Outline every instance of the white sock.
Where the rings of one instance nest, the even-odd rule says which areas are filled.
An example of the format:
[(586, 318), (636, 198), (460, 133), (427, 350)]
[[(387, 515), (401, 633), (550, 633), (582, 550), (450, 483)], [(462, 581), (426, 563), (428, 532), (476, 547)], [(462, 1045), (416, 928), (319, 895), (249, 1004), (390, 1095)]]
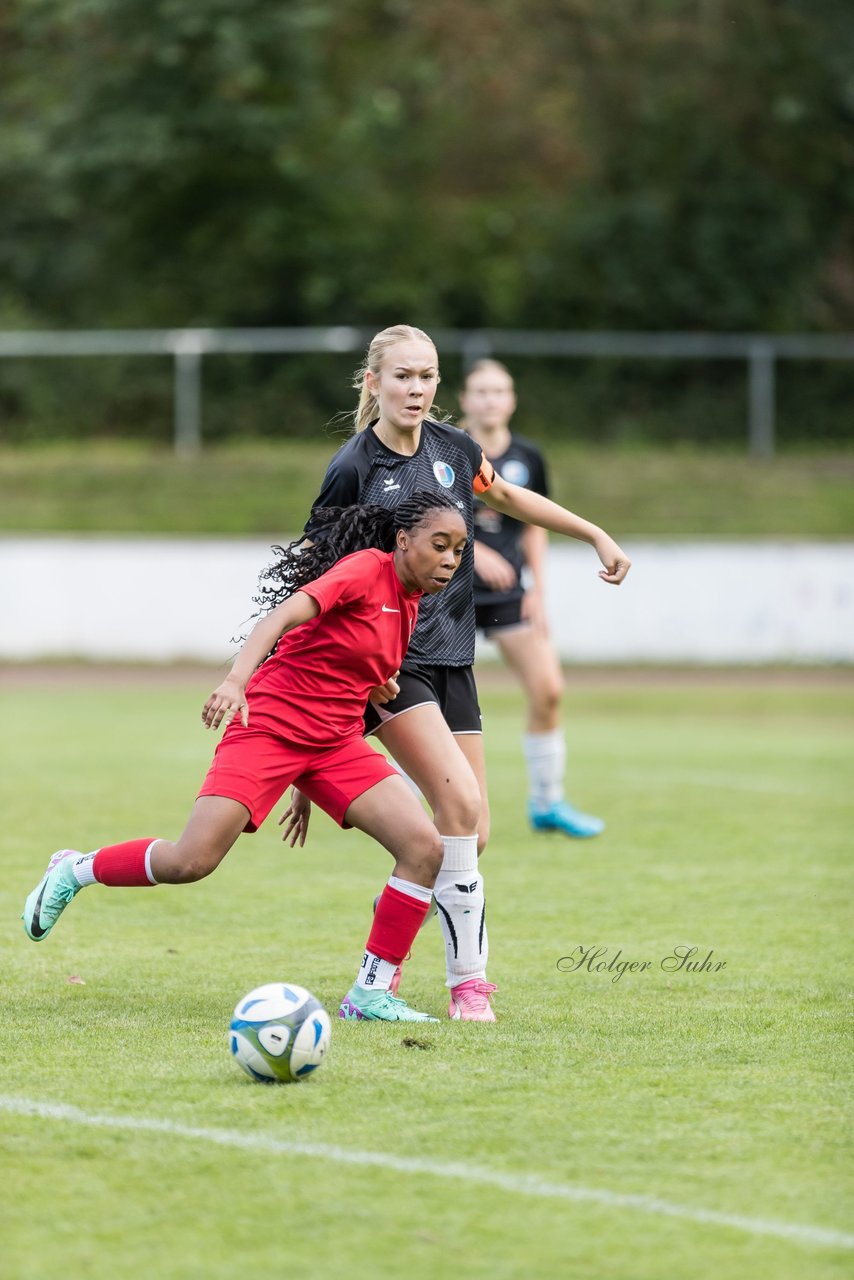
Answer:
[(536, 809), (547, 809), (564, 800), (564, 778), (566, 758), (565, 739), (561, 728), (547, 733), (525, 734), (523, 738), (523, 747), (528, 769), (530, 802)]
[(420, 901), (429, 903), (433, 895), (433, 890), (414, 882), (410, 882), (399, 877), (392, 875), (387, 882), (389, 886)]
[(451, 837), (442, 835), (444, 850), (443, 863), (433, 890), (445, 944), (447, 978), (446, 985), (452, 987), (473, 978), (484, 979), (488, 955), (488, 941), (485, 923), (485, 905), (483, 879), (478, 870), (477, 835)]
[[(357, 985), (371, 991), (381, 991), (390, 989), (391, 981), (397, 966), (366, 949), (356, 980)], [(432, 889), (420, 885), (392, 875), (387, 882), (390, 887), (419, 901), (429, 903), (432, 897)]]
[(73, 860), (71, 864), (71, 870), (80, 885), (85, 886), (96, 882), (93, 869), (93, 864), (96, 851), (81, 856)]
[(366, 950), (356, 980), (357, 985), (369, 991), (381, 991), (389, 989), (392, 978), (397, 967), (395, 963), (382, 958)]
[(158, 883), (152, 871), (151, 864), (152, 851), (156, 843), (158, 843), (158, 839), (153, 839), (146, 850), (145, 857), (145, 871), (149, 882), (153, 885)]

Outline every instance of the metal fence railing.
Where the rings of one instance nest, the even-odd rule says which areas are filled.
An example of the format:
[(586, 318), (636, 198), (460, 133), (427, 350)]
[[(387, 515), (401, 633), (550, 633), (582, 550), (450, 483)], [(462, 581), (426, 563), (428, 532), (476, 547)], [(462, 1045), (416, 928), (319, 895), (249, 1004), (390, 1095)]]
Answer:
[[(769, 458), (775, 451), (775, 373), (777, 360), (854, 360), (854, 335), (663, 333), (600, 331), (464, 330), (431, 330), (440, 351), (461, 355), (466, 364), (487, 355), (546, 357), (600, 357), (646, 359), (711, 359), (744, 360), (747, 369), (748, 387), (747, 447), (752, 455)], [(53, 331), (0, 331), (0, 358), (114, 356), (118, 355), (169, 356), (174, 360), (174, 440), (177, 453), (191, 456), (202, 447), (202, 359), (212, 354), (362, 352), (374, 330), (351, 326), (298, 328)]]

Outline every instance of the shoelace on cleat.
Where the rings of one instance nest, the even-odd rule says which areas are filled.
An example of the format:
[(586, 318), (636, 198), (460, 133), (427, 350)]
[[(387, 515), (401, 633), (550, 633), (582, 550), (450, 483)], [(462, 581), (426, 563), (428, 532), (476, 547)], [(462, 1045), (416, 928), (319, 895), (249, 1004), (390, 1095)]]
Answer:
[(478, 1010), (482, 1010), (489, 1002), (489, 995), (498, 989), (496, 985), (485, 982), (481, 982), (476, 986), (471, 987), (460, 993), (454, 995), (454, 999), (457, 1004)]
[(68, 882), (64, 879), (57, 878), (57, 883), (52, 889), (47, 900), (43, 905), (42, 912), (49, 911), (62, 903), (66, 904), (72, 900), (75, 895), (77, 890), (77, 886)]

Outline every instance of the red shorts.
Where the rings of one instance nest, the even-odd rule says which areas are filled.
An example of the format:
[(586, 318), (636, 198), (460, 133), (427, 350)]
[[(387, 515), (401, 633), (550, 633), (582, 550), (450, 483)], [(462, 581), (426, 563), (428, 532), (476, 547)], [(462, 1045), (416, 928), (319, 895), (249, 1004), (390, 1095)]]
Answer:
[(289, 785), (293, 784), (344, 828), (344, 816), (349, 805), (367, 790), (396, 772), (386, 757), (372, 747), (361, 737), (348, 738), (341, 745), (322, 747), (294, 743), (261, 729), (245, 728), (239, 720), (234, 720), (217, 746), (213, 761), (198, 796), (220, 796), (236, 800), (246, 806), (251, 814), (244, 831), (256, 832)]

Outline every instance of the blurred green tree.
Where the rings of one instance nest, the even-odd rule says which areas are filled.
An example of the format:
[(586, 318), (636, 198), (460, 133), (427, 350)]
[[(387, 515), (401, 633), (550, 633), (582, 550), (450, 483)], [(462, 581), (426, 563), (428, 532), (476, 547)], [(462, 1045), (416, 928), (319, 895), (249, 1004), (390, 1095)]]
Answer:
[(286, 0), (10, 0), (0, 11), (0, 54), (4, 67), (0, 129), (0, 324), (41, 326), (248, 325), (415, 321), (424, 325), (666, 329), (835, 329), (854, 324), (854, 72), (840, 50), (854, 41), (854, 12), (840, 0), (432, 0)]
[(851, 323), (852, 74), (823, 41), (821, 12), (777, 0), (435, 0), (429, 7), (410, 0), (152, 0), (17, 0), (4, 10), (0, 35), (7, 72), (2, 133), (0, 260), (8, 288), (5, 308), (45, 323), (304, 323), (416, 313), (433, 323), (557, 326), (783, 328)]

